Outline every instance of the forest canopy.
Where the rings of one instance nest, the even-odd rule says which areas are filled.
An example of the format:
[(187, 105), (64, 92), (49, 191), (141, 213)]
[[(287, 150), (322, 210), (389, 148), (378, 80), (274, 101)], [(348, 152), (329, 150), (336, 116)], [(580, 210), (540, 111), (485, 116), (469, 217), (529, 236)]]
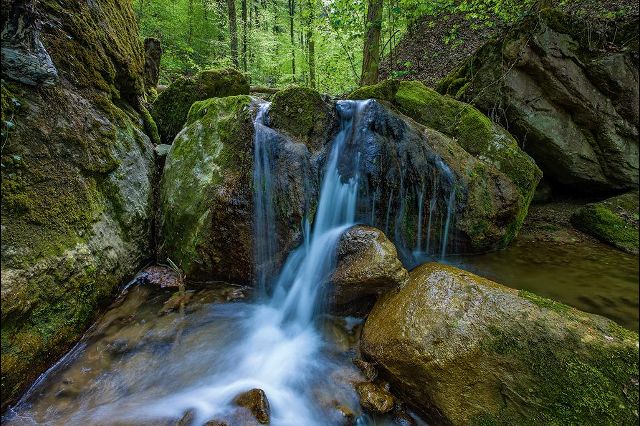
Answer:
[[(362, 75), (363, 45), (367, 29), (378, 24), (380, 28), (378, 58), (391, 56), (391, 76), (403, 76), (411, 64), (393, 62), (393, 50), (407, 30), (421, 18), (445, 14), (461, 14), (469, 25), (475, 27), (493, 27), (517, 20), (537, 6), (537, 1), (527, 0), (263, 0), (135, 0), (134, 5), (143, 37), (155, 37), (161, 41), (163, 48), (160, 83), (168, 84), (180, 75), (191, 75), (202, 69), (233, 66), (249, 74), (252, 85), (280, 87), (292, 84), (308, 85), (326, 93), (345, 93), (358, 86)], [(454, 47), (462, 44), (454, 27), (442, 35), (443, 42)], [(374, 7), (382, 8), (378, 14), (368, 19), (367, 12)], [(557, 3), (569, 3), (565, 0)]]

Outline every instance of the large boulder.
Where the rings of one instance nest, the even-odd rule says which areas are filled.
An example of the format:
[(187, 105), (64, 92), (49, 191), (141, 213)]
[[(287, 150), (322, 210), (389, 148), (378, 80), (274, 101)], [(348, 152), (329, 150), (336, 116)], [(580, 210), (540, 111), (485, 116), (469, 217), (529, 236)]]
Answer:
[(346, 231), (339, 239), (336, 250), (337, 254), (337, 264), (330, 281), (330, 291), (332, 304), (339, 308), (352, 308), (357, 300), (372, 303), (377, 297), (394, 288), (404, 285), (408, 280), (408, 273), (398, 258), (395, 247), (382, 231), (372, 227), (364, 226), (354, 226)]
[[(254, 117), (259, 102), (247, 96), (233, 96), (196, 102), (191, 109), (185, 127), (176, 138), (166, 159), (160, 192), (162, 253), (173, 260), (190, 278), (217, 279), (246, 283), (254, 279), (254, 184), (253, 179), (254, 157)], [(268, 184), (276, 195), (272, 205), (276, 219), (275, 229), (269, 229), (269, 233), (276, 236), (275, 243), (278, 248), (270, 260), (279, 264), (285, 255), (301, 241), (301, 221), (307, 216), (310, 200), (314, 193), (305, 187), (306, 182), (315, 187), (309, 153), (304, 144), (295, 144), (272, 130), (264, 128), (272, 160), (272, 181)]]
[(462, 425), (485, 424), (633, 424), (638, 421), (638, 335), (619, 326), (611, 321), (523, 291), (514, 290), (450, 266), (429, 262), (414, 269), (407, 285), (389, 293), (378, 301), (365, 322), (360, 348), (365, 357), (376, 363), (381, 374), (390, 381), (394, 391), (413, 404), (433, 423)]
[(639, 240), (639, 198), (638, 191), (634, 191), (607, 199), (600, 202), (588, 204), (575, 211), (571, 217), (571, 222), (576, 228), (620, 249), (630, 253), (638, 254)]
[(518, 140), (521, 146), (535, 159), (547, 178), (568, 189), (591, 193), (608, 192), (638, 187), (638, 144), (638, 16), (619, 15), (616, 19), (593, 20), (583, 19), (554, 10), (544, 10), (512, 28), (503, 38), (490, 42), (438, 84), (438, 90), (471, 103), (501, 122)]
[(79, 338), (101, 307), (110, 300), (118, 285), (131, 276), (151, 255), (152, 184), (154, 165), (153, 145), (143, 130), (148, 127), (139, 100), (144, 95), (143, 72), (144, 59), (135, 18), (130, 3), (111, 0), (98, 0), (91, 2), (63, 1), (17, 1), (3, 1), (2, 82), (2, 349), (2, 407), (12, 403), (21, 391)]
[(151, 109), (151, 114), (158, 127), (162, 143), (170, 144), (185, 124), (190, 107), (194, 102), (208, 99), (214, 97), (222, 97), (249, 94), (249, 84), (247, 78), (241, 73), (234, 69), (215, 69), (201, 71), (192, 77), (180, 77), (159, 94)]
[(502, 127), (494, 122), (473, 106), (441, 94), (417, 81), (386, 80), (378, 84), (357, 89), (349, 95), (349, 99), (379, 99), (387, 102), (395, 109), (425, 126), (438, 131), (452, 138), (465, 150), (480, 160), (495, 167), (509, 178), (516, 186), (520, 194), (522, 208), (517, 227), (521, 225), (534, 194), (536, 187), (542, 176), (542, 172), (535, 163), (518, 145), (515, 139)]

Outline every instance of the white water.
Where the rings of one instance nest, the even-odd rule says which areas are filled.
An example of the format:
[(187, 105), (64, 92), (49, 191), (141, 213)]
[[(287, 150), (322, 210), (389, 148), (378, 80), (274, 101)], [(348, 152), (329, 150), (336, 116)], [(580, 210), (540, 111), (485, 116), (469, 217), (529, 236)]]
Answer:
[[(338, 162), (343, 146), (353, 130), (354, 117), (365, 102), (343, 101), (338, 106), (342, 121), (342, 127), (335, 140), (325, 172), (312, 231), (306, 235), (304, 243), (289, 256), (275, 284), (273, 295), (267, 300), (247, 309), (247, 317), (243, 322), (248, 334), (238, 334), (238, 341), (226, 350), (217, 373), (207, 379), (207, 384), (176, 392), (170, 396), (149, 404), (138, 414), (144, 416), (178, 415), (188, 409), (197, 409), (197, 423), (230, 413), (232, 399), (242, 392), (255, 388), (263, 389), (270, 403), (272, 425), (303, 425), (328, 424), (309, 389), (329, 367), (330, 361), (323, 358), (321, 351), (324, 343), (315, 320), (322, 306), (319, 296), (321, 285), (327, 279), (333, 268), (335, 246), (341, 234), (354, 223), (358, 186), (358, 174), (343, 182), (338, 170)], [(269, 173), (265, 156), (261, 152), (256, 154), (257, 166), (262, 168), (253, 179), (258, 182), (265, 182), (265, 176)], [(260, 197), (264, 216), (269, 218), (269, 198), (262, 193)], [(266, 220), (259, 219), (256, 226), (274, 226)], [(256, 229), (258, 236), (266, 235), (270, 229)], [(261, 109), (256, 119), (262, 122), (265, 109)], [(257, 133), (256, 140), (267, 141)]]

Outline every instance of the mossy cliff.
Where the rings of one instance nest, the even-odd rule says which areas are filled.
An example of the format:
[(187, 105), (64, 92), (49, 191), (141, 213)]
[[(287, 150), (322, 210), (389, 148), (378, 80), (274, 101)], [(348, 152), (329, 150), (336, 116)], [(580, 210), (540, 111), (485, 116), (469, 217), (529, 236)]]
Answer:
[(488, 117), (471, 105), (458, 101), (448, 96), (444, 96), (416, 81), (386, 80), (376, 85), (361, 87), (350, 94), (349, 99), (378, 99), (385, 102), (396, 110), (429, 128), (437, 131), (453, 139), (455, 143), (486, 165), (478, 164), (469, 173), (470, 177), (487, 173), (486, 168), (496, 168), (511, 180), (519, 192), (516, 220), (508, 225), (509, 229), (503, 241), (503, 246), (514, 238), (522, 224), (542, 173), (531, 158), (521, 150), (517, 143), (505, 129), (491, 121)]
[(438, 84), (438, 91), (472, 104), (501, 122), (535, 160), (550, 181), (566, 190), (588, 193), (610, 193), (638, 187), (638, 116), (639, 93), (638, 84), (638, 16), (629, 14), (615, 15), (594, 20), (582, 18), (553, 9), (545, 9), (513, 26), (502, 38), (488, 43)]
[(247, 78), (235, 69), (216, 69), (201, 71), (191, 78), (181, 77), (159, 94), (151, 109), (151, 113), (157, 125), (163, 144), (170, 144), (185, 124), (190, 107), (194, 102), (216, 97), (220, 97), (249, 94), (249, 86)]
[[(131, 275), (150, 254), (151, 192), (153, 165), (153, 147), (144, 129), (139, 100), (144, 94), (142, 48), (138, 40), (136, 22), (129, 2), (114, 0), (86, 2), (44, 0), (37, 3), (34, 10), (23, 1), (2, 1), (11, 12), (3, 17), (3, 69), (10, 69), (2, 83), (2, 379), (3, 408), (12, 403), (22, 390), (70, 346), (85, 330), (99, 308), (109, 301), (116, 287)], [(39, 41), (32, 46), (13, 42), (25, 38)], [(36, 76), (30, 81), (18, 81), (13, 76)], [(57, 24), (40, 26), (41, 18)], [(51, 59), (51, 65), (37, 63)], [(5, 48), (12, 52), (5, 57)]]
[(638, 420), (638, 334), (623, 328), (611, 321), (523, 291), (517, 291), (453, 267), (429, 262), (414, 269), (407, 285), (389, 293), (377, 302), (365, 323), (360, 348), (366, 357), (377, 364), (383, 376), (390, 381), (393, 392), (401, 395), (414, 405), (434, 424), (477, 425), (529, 425), (544, 424), (573, 425), (596, 424), (601, 425), (636, 424)]

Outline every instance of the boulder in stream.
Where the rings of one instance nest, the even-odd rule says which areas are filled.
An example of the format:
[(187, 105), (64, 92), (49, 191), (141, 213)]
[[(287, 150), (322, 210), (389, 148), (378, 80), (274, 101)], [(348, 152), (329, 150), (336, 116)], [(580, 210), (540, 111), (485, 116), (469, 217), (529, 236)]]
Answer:
[(248, 409), (255, 418), (260, 424), (269, 424), (270, 420), (270, 409), (269, 402), (264, 391), (260, 389), (253, 389), (240, 394), (234, 400), (235, 405)]
[(353, 309), (357, 301), (367, 303), (371, 306), (378, 296), (389, 290), (403, 285), (408, 281), (409, 275), (399, 259), (394, 245), (381, 231), (373, 227), (361, 226), (354, 226), (346, 231), (341, 237), (337, 246), (337, 265), (331, 278), (329, 291), (333, 305), (338, 309)]
[(576, 210), (571, 217), (571, 222), (576, 228), (620, 249), (627, 252), (637, 254), (639, 245), (639, 194), (637, 190), (628, 193), (610, 198), (599, 202), (589, 204)]
[(359, 396), (361, 406), (367, 411), (378, 414), (384, 414), (390, 412), (394, 406), (394, 397), (386, 389), (374, 382), (362, 382), (355, 385), (355, 388)]
[(517, 291), (453, 267), (435, 263), (428, 263), (411, 270), (409, 284), (386, 294), (377, 302), (365, 323), (361, 343), (362, 354), (376, 363), (381, 375), (390, 381), (393, 391), (420, 410), (429, 422), (447, 424), (634, 424), (638, 418), (638, 334), (624, 329), (608, 319), (583, 312), (525, 291)]

